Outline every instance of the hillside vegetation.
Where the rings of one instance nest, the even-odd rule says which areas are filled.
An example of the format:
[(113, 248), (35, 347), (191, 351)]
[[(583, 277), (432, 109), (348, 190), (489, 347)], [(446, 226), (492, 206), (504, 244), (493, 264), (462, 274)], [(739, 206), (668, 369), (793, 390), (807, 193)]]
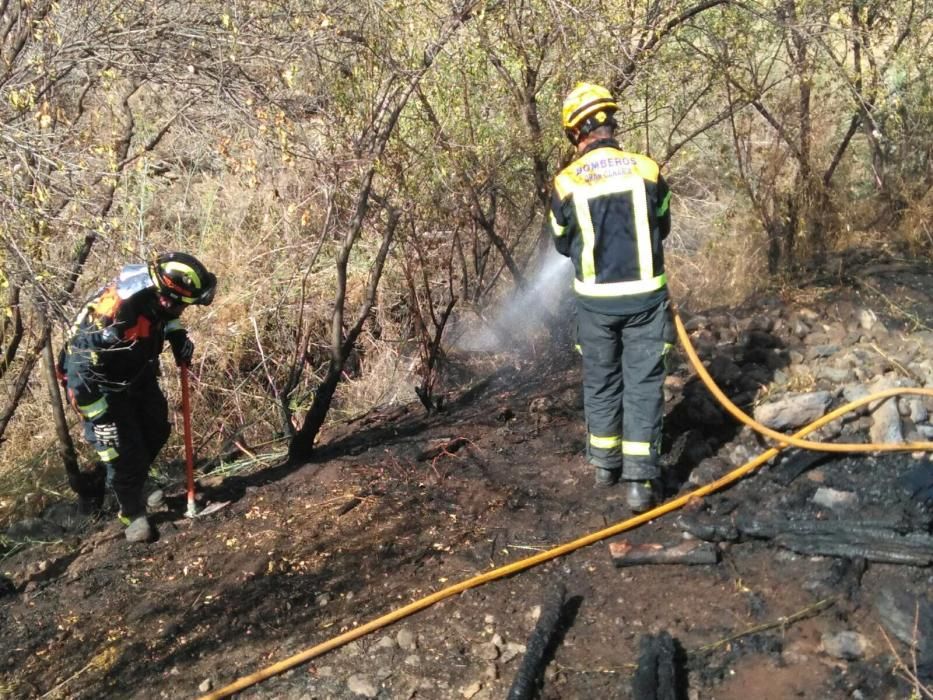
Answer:
[[(60, 492), (76, 419), (63, 405), (48, 366), (82, 300), (123, 265), (172, 248), (194, 252), (219, 276), (216, 303), (185, 316), (197, 346), (194, 388), (196, 447), (202, 456), (288, 451), (296, 461), (310, 455), (324, 422), (416, 395), (433, 409), (454, 331), (485, 325), (499, 304), (536, 285), (549, 243), (540, 233), (550, 176), (571, 154), (558, 124), (561, 99), (578, 79), (602, 82), (619, 95), (622, 144), (659, 160), (673, 188), (674, 231), (667, 244), (673, 291), (681, 306), (736, 303), (759, 289), (841, 272), (838, 251), (858, 246), (898, 256), (931, 257), (933, 114), (931, 80), (933, 25), (929, 5), (908, 0), (771, 0), (757, 5), (719, 0), (632, 3), (527, 1), (268, 2), (13, 0), (0, 3), (0, 305), (0, 521), (24, 514)], [(166, 362), (164, 385), (172, 398), (179, 392), (173, 366)], [(180, 453), (179, 430), (163, 458), (167, 470)]]

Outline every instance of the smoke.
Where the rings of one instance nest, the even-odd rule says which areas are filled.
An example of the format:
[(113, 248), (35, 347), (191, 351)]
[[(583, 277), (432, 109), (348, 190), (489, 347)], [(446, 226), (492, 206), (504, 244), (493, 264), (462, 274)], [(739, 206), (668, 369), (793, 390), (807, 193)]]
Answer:
[(462, 320), (452, 335), (456, 349), (477, 352), (497, 352), (522, 350), (547, 333), (547, 323), (565, 308), (572, 280), (572, 267), (568, 259), (550, 248), (540, 261), (533, 276), (528, 279), (528, 287), (523, 290), (516, 290), (497, 306), (490, 308), (480, 317), (466, 325)]

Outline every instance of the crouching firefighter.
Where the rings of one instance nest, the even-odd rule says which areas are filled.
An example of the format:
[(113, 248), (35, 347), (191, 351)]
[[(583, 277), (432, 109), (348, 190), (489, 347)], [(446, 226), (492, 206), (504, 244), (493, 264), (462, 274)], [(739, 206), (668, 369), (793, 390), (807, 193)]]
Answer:
[(180, 320), (182, 312), (191, 305), (209, 305), (214, 297), (217, 279), (195, 257), (178, 251), (157, 256), (150, 264), (127, 264), (114, 281), (97, 291), (77, 316), (60, 357), (60, 369), (70, 401), (83, 417), (85, 438), (98, 453), (97, 471), (78, 480), (69, 475), (69, 481), (84, 503), (103, 500), (105, 480), (116, 497), (127, 540), (135, 542), (151, 541), (153, 532), (146, 513), (144, 486), (151, 465), (170, 435), (167, 401), (158, 384), (160, 354), (167, 339), (177, 365), (189, 365), (195, 348)]
[(575, 270), (574, 288), (577, 311), (578, 340), (582, 357), (588, 460), (595, 468), (596, 486), (611, 486), (623, 480), (627, 505), (637, 513), (652, 508), (658, 496), (660, 471), (658, 463), (662, 427), (665, 356), (674, 341), (661, 242), (670, 232), (669, 190), (656, 162), (645, 156), (623, 150), (614, 138), (618, 105), (607, 88), (580, 82), (568, 95), (562, 106), (562, 125), (575, 150), (575, 159), (555, 176), (548, 225), (557, 251), (571, 259)]

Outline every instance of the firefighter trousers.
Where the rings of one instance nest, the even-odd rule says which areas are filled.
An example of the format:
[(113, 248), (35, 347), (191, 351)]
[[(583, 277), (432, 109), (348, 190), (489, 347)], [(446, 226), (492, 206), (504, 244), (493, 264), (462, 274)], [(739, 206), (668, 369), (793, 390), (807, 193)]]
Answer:
[[(132, 519), (146, 513), (144, 486), (150, 467), (170, 435), (171, 427), (169, 422), (167, 401), (159, 385), (156, 376), (124, 389), (106, 393), (109, 415), (116, 425), (118, 437), (117, 458), (104, 462), (107, 473), (106, 481), (116, 496), (122, 515)], [(92, 421), (84, 421), (84, 437), (97, 450)]]
[(583, 382), (584, 404), (587, 427), (587, 454), (589, 462), (600, 469), (621, 470), (621, 478), (628, 480), (648, 480), (660, 477), (658, 462), (661, 439), (663, 414), (663, 383), (665, 376), (665, 358), (673, 343), (673, 326), (669, 301), (665, 301), (645, 311), (627, 315), (610, 315), (594, 312), (577, 306), (578, 337), (583, 363)]

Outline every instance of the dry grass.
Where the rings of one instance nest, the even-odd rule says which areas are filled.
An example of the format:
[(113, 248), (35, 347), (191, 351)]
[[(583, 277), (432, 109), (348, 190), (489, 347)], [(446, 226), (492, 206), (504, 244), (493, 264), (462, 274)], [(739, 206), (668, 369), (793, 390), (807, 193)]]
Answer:
[(743, 214), (743, 205), (738, 197), (720, 197), (701, 198), (677, 197), (672, 215), (674, 228), (666, 243), (666, 262), (672, 295), (675, 301), (683, 306), (696, 305), (703, 307), (736, 305), (770, 284), (766, 271), (765, 240), (758, 224), (747, 212)]
[(910, 644), (906, 660), (897, 650), (893, 642), (883, 628), (879, 628), (891, 653), (894, 658), (893, 673), (897, 676), (906, 681), (911, 689), (909, 700), (933, 700), (933, 686), (923, 683), (918, 674), (917, 643), (919, 608), (915, 613), (914, 622), (914, 641)]
[(911, 203), (903, 219), (900, 232), (911, 254), (927, 260), (933, 261), (933, 223), (933, 189), (929, 189), (923, 198), (918, 201)]
[[(219, 277), (218, 295), (212, 307), (193, 309), (184, 317), (197, 348), (193, 380), (193, 426), (198, 454), (215, 454), (236, 435), (247, 447), (272, 440), (282, 431), (276, 393), (287, 377), (299, 328), (313, 330), (305, 379), (293, 395), (294, 410), (305, 411), (327, 363), (335, 278), (333, 259), (339, 239), (326, 239), (319, 259), (311, 264), (326, 213), (325, 194), (334, 184), (327, 173), (280, 164), (258, 148), (236, 155), (251, 168), (237, 168), (213, 152), (191, 157), (195, 164), (177, 169), (172, 178), (152, 177), (144, 167), (127, 174), (118, 209), (123, 222), (106, 233), (93, 253), (74, 299), (81, 300), (125, 262), (139, 262), (154, 251), (180, 249), (194, 251)], [(666, 243), (671, 292), (678, 305), (704, 308), (735, 305), (765, 289), (782, 291), (782, 282), (766, 274), (766, 240), (759, 224), (737, 190), (721, 187), (711, 164), (698, 157), (674, 187), (674, 230)], [(391, 307), (407, 308), (408, 294), (396, 262), (389, 259), (380, 290), (379, 299), (335, 397), (332, 418), (353, 417), (379, 404), (413, 401), (418, 377), (417, 348), (411, 343), (409, 321)], [(0, 457), (0, 525), (36, 513), (46, 503), (67, 494), (64, 476), (54, 448), (55, 440), (45, 387), (35, 384), (7, 432)], [(351, 322), (363, 294), (379, 238), (367, 230), (350, 260), (346, 307)], [(929, 256), (933, 246), (930, 224), (933, 194), (910, 206), (900, 236), (917, 254)], [(850, 224), (832, 236), (834, 250), (890, 245), (891, 234)], [(176, 416), (181, 397), (177, 372), (165, 354), (163, 385)], [(177, 428), (159, 461), (159, 468), (182, 459), (182, 436)], [(856, 224), (871, 216), (870, 201), (846, 212)], [(490, 293), (507, 299), (511, 294), (504, 284)], [(525, 225), (502, 221), (502, 230), (522, 230)], [(445, 232), (455, 223), (425, 222)], [(76, 300), (66, 311), (69, 321), (81, 303)], [(71, 433), (84, 450), (76, 424)], [(193, 152), (179, 141), (179, 152)], [(493, 305), (484, 307), (492, 319)], [(65, 320), (58, 327), (59, 343)]]

